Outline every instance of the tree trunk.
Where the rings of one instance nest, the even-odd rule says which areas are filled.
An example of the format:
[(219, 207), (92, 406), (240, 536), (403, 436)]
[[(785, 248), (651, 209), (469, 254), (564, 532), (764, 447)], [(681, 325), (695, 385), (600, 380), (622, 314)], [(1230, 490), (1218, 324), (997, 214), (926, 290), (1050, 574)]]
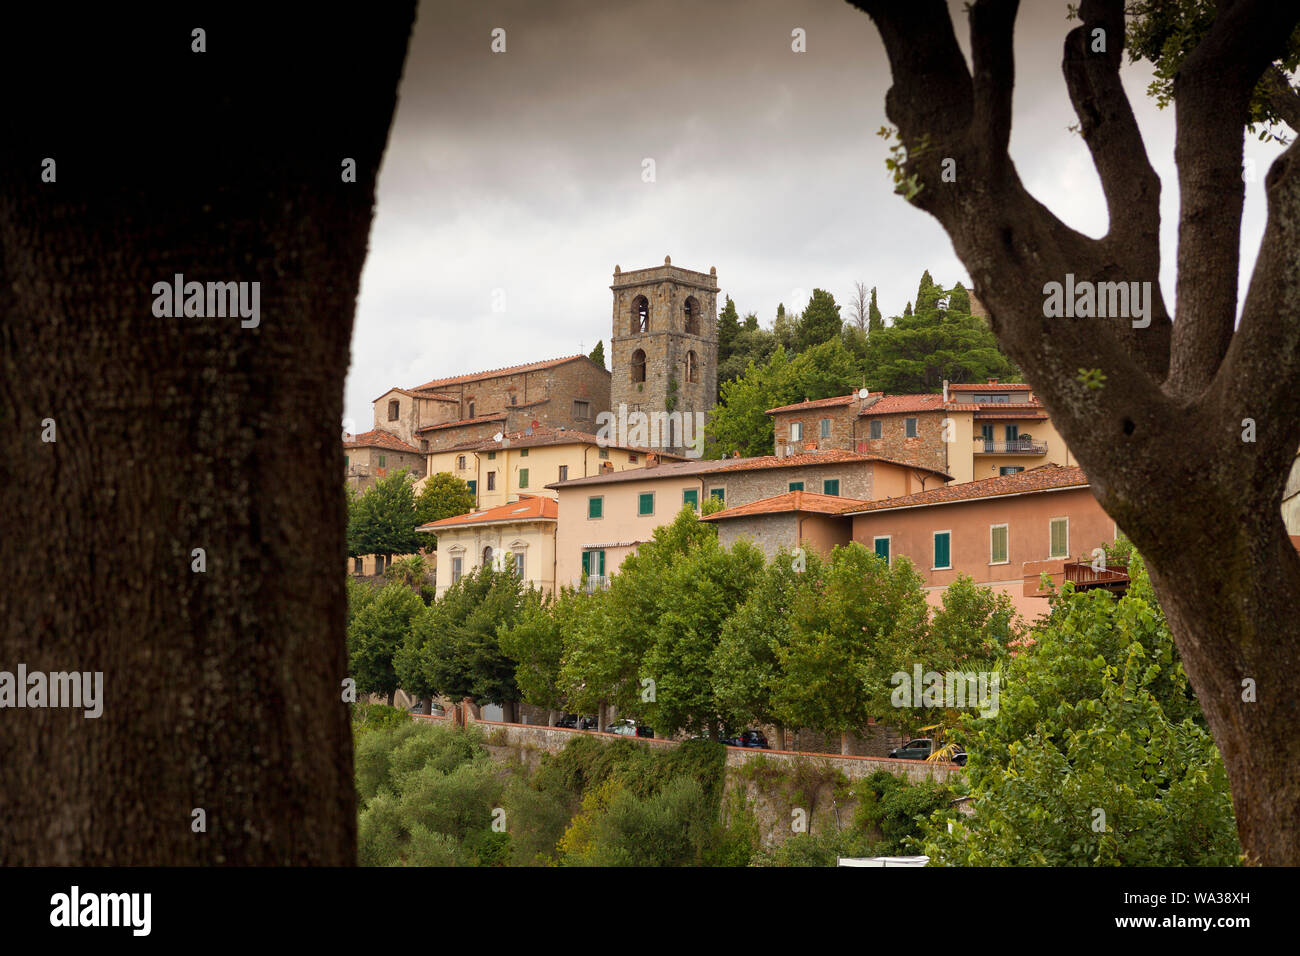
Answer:
[(851, 755), (851, 735), (846, 730), (840, 734), (840, 751), (841, 755)]
[[(30, 670), (102, 672), (102, 717), (84, 718), (80, 709), (7, 709), (0, 718), (0, 860), (25, 865), (354, 864), (356, 815), (349, 720), (341, 683), (346, 676), (342, 388), (375, 188), (412, 16), (410, 3), (377, 7), (361, 19), (320, 15), (155, 12), (135, 23), (116, 10), (7, 29), (0, 41), (8, 127), (0, 143), (0, 426), (18, 447), (0, 461), (0, 510), (13, 533), (0, 536), (0, 662)], [(201, 315), (164, 316), (155, 283), (171, 284), (178, 273), (188, 282), (245, 283), (249, 315), (218, 315), (202, 295)], [(41, 181), (43, 156), (55, 159), (55, 182)], [(344, 157), (356, 160), (355, 183), (340, 179)], [(206, 52), (194, 52), (193, 27), (204, 27)], [(206, 833), (190, 827), (196, 809), (206, 811)], [(45, 419), (54, 421), (57, 441), (42, 442)]]
[(786, 750), (786, 728), (782, 725), (778, 724), (776, 727), (776, 732), (779, 750)]

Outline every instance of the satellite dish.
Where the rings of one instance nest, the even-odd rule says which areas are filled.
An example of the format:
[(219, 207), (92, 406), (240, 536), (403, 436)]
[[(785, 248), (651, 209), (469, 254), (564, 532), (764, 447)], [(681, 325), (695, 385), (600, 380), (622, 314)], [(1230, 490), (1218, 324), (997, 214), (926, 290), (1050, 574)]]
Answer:
[(497, 442), (501, 442), (503, 438), (503, 433), (499, 432), (493, 436), (493, 440)]
[(866, 399), (869, 395), (869, 390), (864, 387), (858, 391), (858, 397), (861, 399)]

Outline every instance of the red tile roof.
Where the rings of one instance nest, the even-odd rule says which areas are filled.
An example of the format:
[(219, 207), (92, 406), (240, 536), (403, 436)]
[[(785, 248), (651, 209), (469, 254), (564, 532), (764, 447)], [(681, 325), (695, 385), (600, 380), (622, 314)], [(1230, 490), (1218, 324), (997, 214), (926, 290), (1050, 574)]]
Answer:
[(558, 504), (555, 499), (543, 496), (520, 495), (518, 501), (482, 511), (447, 518), (421, 525), (416, 529), (422, 531), (436, 531), (442, 529), (491, 523), (502, 523), (537, 520), (556, 520), (558, 513)]
[(355, 448), (376, 447), (394, 451), (415, 454), (421, 454), (417, 449), (388, 432), (377, 429), (352, 436), (351, 440), (344, 440), (344, 448)]
[(861, 506), (869, 503), (864, 500), (852, 499), (797, 490), (728, 509), (700, 518), (705, 521), (715, 521), (749, 516), (795, 512), (839, 515), (850, 506)]
[(1033, 387), (1026, 383), (1014, 383), (988, 382), (973, 384), (969, 383), (948, 385), (949, 392), (956, 391), (987, 391), (1010, 390), (1029, 390)]
[(803, 453), (784, 457), (772, 455), (743, 459), (729, 465), (724, 465), (714, 469), (716, 473), (774, 468), (866, 462), (879, 462), (932, 473), (952, 480), (951, 476), (932, 468), (907, 461), (834, 449), (824, 451)]
[(597, 435), (570, 429), (560, 429), (547, 426), (538, 426), (530, 436), (526, 430), (504, 434), (502, 443), (490, 438), (476, 438), (445, 448), (439, 449), (438, 453), (473, 451), (499, 451), (508, 448), (527, 448), (574, 444), (602, 445), (611, 448), (649, 455), (659, 455), (662, 459), (675, 461), (684, 460), (683, 456), (674, 455), (654, 449), (636, 446), (624, 446), (606, 442)]
[(467, 419), (420, 427), (417, 432), (425, 432), (435, 430), (482, 423), (504, 421), (507, 415), (503, 412), (494, 414), (485, 415)]
[(860, 506), (848, 506), (843, 510), (845, 514), (944, 504), (987, 498), (1057, 490), (1074, 487), (1088, 487), (1089, 481), (1080, 467), (1048, 464), (1014, 474), (951, 485), (941, 488), (900, 497), (872, 501)]
[(945, 410), (943, 396), (939, 394), (905, 394), (903, 395), (886, 395), (876, 402), (863, 408), (859, 415), (866, 417), (871, 417), (890, 414), (924, 412), (941, 412)]
[(838, 406), (846, 406), (852, 404), (857, 398), (856, 392), (848, 395), (810, 401), (806, 399), (802, 402), (778, 407), (766, 410), (766, 414), (770, 414)]
[(542, 370), (582, 359), (590, 360), (587, 355), (578, 354), (550, 360), (546, 360), (439, 379), (436, 379), (414, 387), (414, 391), (436, 389), (478, 380)]

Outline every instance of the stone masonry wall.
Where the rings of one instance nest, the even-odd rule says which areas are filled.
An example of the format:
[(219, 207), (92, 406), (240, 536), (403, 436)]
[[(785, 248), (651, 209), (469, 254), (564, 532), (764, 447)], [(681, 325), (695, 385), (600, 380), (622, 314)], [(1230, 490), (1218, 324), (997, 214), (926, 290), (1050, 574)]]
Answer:
[[(918, 464), (944, 472), (948, 470), (947, 449), (942, 437), (944, 412), (923, 412), (912, 414), (899, 413), (879, 416), (878, 420), (882, 423), (882, 437), (876, 441), (870, 438), (870, 409), (858, 425), (859, 444), (855, 450), (861, 453), (902, 460)], [(906, 418), (917, 418), (919, 436), (911, 439), (906, 436)]]

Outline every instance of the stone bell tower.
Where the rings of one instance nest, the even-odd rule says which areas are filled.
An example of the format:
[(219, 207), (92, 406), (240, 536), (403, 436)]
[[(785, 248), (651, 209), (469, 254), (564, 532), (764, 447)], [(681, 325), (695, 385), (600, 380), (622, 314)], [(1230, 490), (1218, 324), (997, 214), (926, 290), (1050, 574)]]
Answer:
[[(662, 266), (624, 272), (616, 264), (613, 276), (613, 323), (611, 343), (611, 410), (617, 415), (622, 404), (628, 412), (679, 413), (682, 419), (712, 410), (717, 388), (717, 280), (715, 267), (706, 274), (673, 266), (667, 255)], [(668, 419), (673, 432), (660, 438), (662, 450), (675, 454), (689, 454), (682, 432), (688, 442), (698, 430), (694, 416), (689, 424), (673, 416)]]

